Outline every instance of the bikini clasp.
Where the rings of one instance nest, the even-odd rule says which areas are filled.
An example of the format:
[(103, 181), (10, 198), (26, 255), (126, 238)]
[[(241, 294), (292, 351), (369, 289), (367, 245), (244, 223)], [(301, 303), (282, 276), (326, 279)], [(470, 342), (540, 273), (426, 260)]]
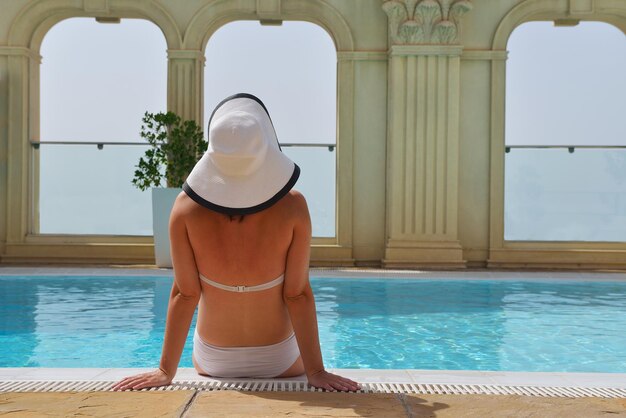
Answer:
[(239, 286), (236, 286), (237, 290), (237, 292), (245, 292), (246, 290), (246, 286), (241, 285), (237, 285)]

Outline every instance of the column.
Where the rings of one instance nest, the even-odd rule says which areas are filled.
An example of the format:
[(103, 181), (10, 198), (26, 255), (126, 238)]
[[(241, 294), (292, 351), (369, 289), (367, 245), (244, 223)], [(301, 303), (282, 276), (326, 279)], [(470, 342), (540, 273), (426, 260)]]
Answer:
[(33, 194), (33, 182), (37, 180), (37, 161), (31, 164), (32, 150), (29, 140), (38, 140), (39, 129), (38, 122), (39, 102), (38, 80), (40, 60), (39, 54), (25, 47), (0, 47), (0, 77), (4, 83), (2, 89), (5, 93), (0, 107), (6, 108), (6, 113), (0, 117), (6, 121), (6, 130), (0, 131), (0, 152), (0, 175), (0, 201), (8, 203), (0, 212), (3, 218), (0, 222), (0, 240), (7, 244), (22, 243), (30, 231), (36, 209), (36, 201), (30, 198)]
[(383, 8), (389, 17), (389, 65), (387, 154), (387, 232), (384, 265), (388, 267), (464, 267), (465, 263), (458, 237), (459, 135), (460, 56), (463, 48), (457, 43), (460, 16), (471, 9), (469, 1), (429, 0), (384, 1)]
[[(168, 110), (176, 113), (185, 120), (194, 120), (199, 124), (203, 124), (203, 99), (204, 95), (203, 82), (203, 74), (205, 58), (203, 51), (191, 50), (168, 50), (168, 87), (167, 104)], [(206, 130), (205, 126), (202, 130)]]

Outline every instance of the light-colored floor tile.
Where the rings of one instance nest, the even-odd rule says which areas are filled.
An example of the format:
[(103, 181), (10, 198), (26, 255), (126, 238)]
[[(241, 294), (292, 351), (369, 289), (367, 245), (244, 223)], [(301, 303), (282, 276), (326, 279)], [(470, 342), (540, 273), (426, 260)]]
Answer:
[(296, 417), (300, 416), (315, 417), (404, 417), (408, 416), (421, 417), (456, 418), (477, 417), (601, 417), (626, 415), (626, 399), (602, 399), (594, 397), (576, 398), (536, 397), (513, 395), (464, 395), (414, 394), (402, 396), (391, 394), (306, 393), (248, 392), (225, 391), (201, 392), (194, 399), (191, 391), (169, 392), (11, 393), (0, 393), (0, 415), (14, 417), (69, 416), (130, 416), (165, 417), (180, 416), (186, 405), (190, 405), (185, 417)]
[(0, 393), (0, 415), (12, 417), (74, 417), (78, 416), (101, 417), (162, 417), (167, 418), (180, 416), (193, 394), (191, 391), (176, 391), (172, 392), (102, 392), (50, 393)]
[(247, 417), (370, 417), (403, 418), (407, 415), (401, 402), (394, 394), (370, 394), (366, 395), (351, 393), (292, 392), (288, 393), (272, 392), (247, 392), (226, 391), (222, 392), (201, 392), (195, 399), (185, 416), (190, 417), (222, 417), (226, 418)]
[(622, 416), (626, 411), (626, 404), (617, 399), (579, 398), (575, 399), (567, 398), (537, 397), (513, 395), (431, 395), (411, 394), (406, 397), (405, 404), (413, 417), (458, 418), (513, 417), (557, 418), (565, 417), (586, 418), (612, 416)]

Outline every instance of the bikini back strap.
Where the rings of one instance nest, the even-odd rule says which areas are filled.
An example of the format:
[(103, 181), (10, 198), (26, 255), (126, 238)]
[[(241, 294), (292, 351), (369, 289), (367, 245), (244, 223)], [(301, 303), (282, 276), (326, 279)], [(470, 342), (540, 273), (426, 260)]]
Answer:
[(281, 284), (284, 280), (284, 274), (282, 274), (277, 278), (269, 282), (264, 283), (259, 285), (251, 286), (245, 286), (241, 285), (237, 286), (231, 286), (222, 284), (209, 279), (201, 274), (199, 276), (201, 280), (208, 284), (212, 286), (226, 291), (237, 292), (251, 292), (260, 291), (272, 288)]

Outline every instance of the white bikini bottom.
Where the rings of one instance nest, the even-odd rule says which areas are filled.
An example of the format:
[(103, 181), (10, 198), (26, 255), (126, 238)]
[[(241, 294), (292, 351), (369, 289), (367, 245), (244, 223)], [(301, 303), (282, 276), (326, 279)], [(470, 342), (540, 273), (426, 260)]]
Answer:
[(194, 333), (193, 356), (198, 367), (205, 373), (213, 377), (229, 377), (273, 378), (280, 375), (290, 368), (298, 358), (300, 354), (294, 334), (281, 342), (272, 345), (251, 347), (220, 347), (208, 344), (201, 339), (196, 329)]

